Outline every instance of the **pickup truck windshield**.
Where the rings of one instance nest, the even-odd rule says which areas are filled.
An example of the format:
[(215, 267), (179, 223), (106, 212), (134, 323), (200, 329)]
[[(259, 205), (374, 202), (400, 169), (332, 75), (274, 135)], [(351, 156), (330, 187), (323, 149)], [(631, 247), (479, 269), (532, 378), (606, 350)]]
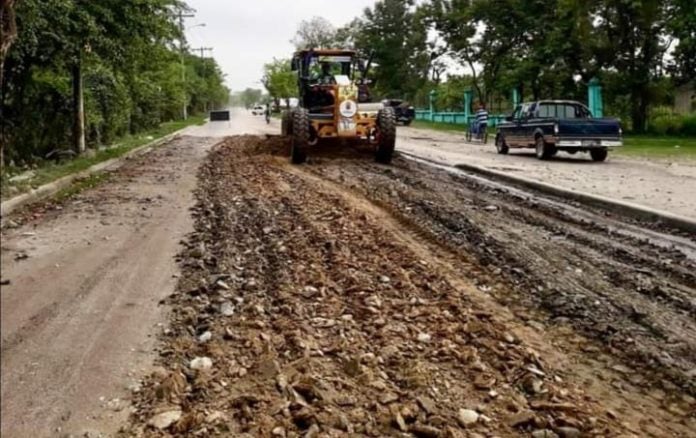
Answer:
[(543, 118), (555, 118), (566, 119), (587, 118), (591, 117), (588, 110), (582, 106), (566, 103), (540, 103), (538, 109), (538, 117)]

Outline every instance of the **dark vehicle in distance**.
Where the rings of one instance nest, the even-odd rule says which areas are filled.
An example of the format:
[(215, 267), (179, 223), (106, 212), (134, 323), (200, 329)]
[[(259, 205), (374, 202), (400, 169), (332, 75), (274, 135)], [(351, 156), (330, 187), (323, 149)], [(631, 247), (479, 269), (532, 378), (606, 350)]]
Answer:
[(401, 122), (406, 126), (410, 125), (415, 118), (415, 108), (405, 101), (400, 99), (386, 99), (382, 101), (382, 102), (385, 107), (390, 107), (394, 108), (395, 113), (397, 122)]
[(498, 154), (507, 154), (510, 148), (535, 148), (537, 159), (548, 159), (554, 156), (559, 150), (574, 154), (578, 152), (589, 152), (593, 161), (605, 161), (609, 149), (623, 146), (622, 130), (618, 120), (611, 118), (594, 118), (586, 106), (576, 101), (556, 100), (545, 100), (518, 105), (513, 114), (498, 125), (495, 144)]

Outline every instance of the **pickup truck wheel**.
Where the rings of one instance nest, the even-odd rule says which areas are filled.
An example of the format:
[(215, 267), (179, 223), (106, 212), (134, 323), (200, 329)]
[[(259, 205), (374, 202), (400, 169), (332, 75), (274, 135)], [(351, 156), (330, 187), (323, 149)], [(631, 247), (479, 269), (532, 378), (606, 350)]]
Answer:
[(543, 136), (538, 136), (536, 139), (536, 154), (537, 158), (541, 160), (545, 160), (549, 159), (555, 155), (556, 151), (554, 147), (548, 144), (544, 141)]
[(606, 149), (591, 149), (590, 153), (592, 160), (598, 162), (602, 162), (606, 160), (608, 154), (608, 150)]
[(499, 134), (496, 138), (495, 144), (498, 154), (504, 154), (502, 155), (508, 154), (509, 150), (509, 148), (506, 143), (503, 135)]

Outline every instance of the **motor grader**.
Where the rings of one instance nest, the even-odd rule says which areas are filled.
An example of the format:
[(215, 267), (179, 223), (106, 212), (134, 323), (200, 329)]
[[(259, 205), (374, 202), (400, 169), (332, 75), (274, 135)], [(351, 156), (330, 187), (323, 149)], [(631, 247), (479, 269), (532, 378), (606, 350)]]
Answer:
[(376, 161), (383, 163), (390, 163), (394, 152), (396, 136), (396, 121), (394, 109), (379, 103), (370, 103), (369, 81), (367, 77), (371, 62), (360, 59), (353, 50), (319, 50), (309, 49), (296, 52), (292, 59), (292, 69), (297, 72), (299, 93), (298, 107), (283, 113), (281, 125), (282, 135), (292, 137), (291, 161), (296, 164), (305, 162), (309, 151), (332, 139), (342, 140), (342, 144), (359, 142), (368, 144), (374, 149)]

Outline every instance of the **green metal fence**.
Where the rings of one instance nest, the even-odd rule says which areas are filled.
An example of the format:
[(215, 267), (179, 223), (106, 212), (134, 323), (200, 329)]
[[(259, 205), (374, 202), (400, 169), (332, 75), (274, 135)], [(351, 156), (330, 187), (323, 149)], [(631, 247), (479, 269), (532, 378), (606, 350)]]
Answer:
[[(468, 90), (464, 92), (464, 112), (453, 112), (449, 111), (441, 112), (435, 111), (435, 105), (437, 98), (437, 93), (434, 89), (429, 96), (430, 104), (428, 109), (416, 109), (416, 120), (420, 120), (439, 123), (469, 125), (475, 118), (475, 114), (471, 111), (473, 100), (473, 90)], [(594, 117), (598, 118), (603, 117), (602, 88), (598, 80), (595, 78), (588, 83), (588, 106)], [(488, 123), (489, 127), (494, 127), (503, 121), (508, 114), (489, 114)], [(520, 102), (520, 95), (517, 89), (511, 90), (511, 99), (512, 107), (510, 113)]]

